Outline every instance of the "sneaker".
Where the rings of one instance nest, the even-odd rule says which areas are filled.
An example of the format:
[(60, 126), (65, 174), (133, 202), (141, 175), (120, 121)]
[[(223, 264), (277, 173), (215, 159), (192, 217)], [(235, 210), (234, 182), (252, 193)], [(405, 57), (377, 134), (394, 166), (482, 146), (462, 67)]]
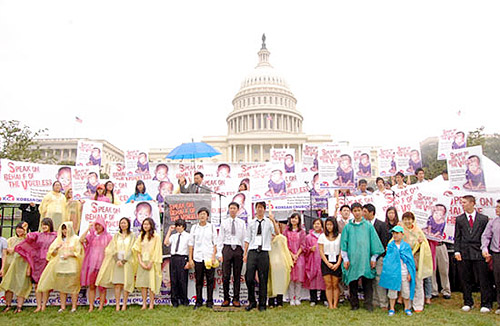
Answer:
[(449, 295), (443, 295), (443, 298), (446, 300), (450, 300), (451, 298), (451, 296)]
[(469, 312), (471, 310), (471, 306), (465, 305), (460, 309), (465, 312)]
[(298, 299), (295, 300), (295, 305), (300, 306), (301, 305), (301, 301)]
[(483, 313), (488, 313), (492, 310), (489, 308), (485, 307), (481, 307), (480, 312)]
[(404, 311), (407, 316), (412, 316), (413, 315), (411, 310), (409, 309), (407, 309)]
[(500, 315), (500, 308), (496, 310), (495, 313), (495, 314)]
[(290, 302), (290, 306), (295, 306), (296, 304), (294, 299), (291, 299)]
[(394, 316), (395, 314), (395, 310), (389, 310), (388, 312), (388, 316)]
[(317, 304), (314, 302), (310, 302), (310, 306), (313, 307)]
[(325, 301), (323, 302), (324, 306), (328, 307), (328, 303), (329, 302)]

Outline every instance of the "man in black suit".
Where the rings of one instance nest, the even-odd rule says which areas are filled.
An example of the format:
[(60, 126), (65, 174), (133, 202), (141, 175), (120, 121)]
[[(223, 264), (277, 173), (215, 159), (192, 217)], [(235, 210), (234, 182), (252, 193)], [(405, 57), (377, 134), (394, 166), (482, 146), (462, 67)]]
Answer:
[[(375, 279), (373, 283), (373, 306), (378, 306), (382, 309), (388, 309), (388, 303), (387, 290), (379, 286), (380, 275), (382, 271), (384, 257), (386, 253), (382, 253), (377, 259), (376, 269), (377, 273)], [(380, 240), (384, 248), (387, 249), (388, 240), (389, 240), (387, 227), (386, 223), (376, 218), (375, 217), (376, 210), (374, 205), (370, 204), (363, 205), (363, 217), (373, 225)]]
[(491, 290), (491, 283), (488, 276), (488, 268), (487, 264), (482, 256), (481, 245), (481, 236), (489, 221), (488, 217), (475, 211), (475, 197), (471, 195), (466, 195), (461, 198), (461, 203), (464, 213), (456, 217), (454, 242), (455, 254), (455, 258), (458, 263), (458, 270), (462, 285), (464, 304), (461, 310), (468, 312), (473, 306), (472, 287), (475, 279), (479, 281), (481, 297), (481, 312), (485, 313), (490, 311), (492, 306)]

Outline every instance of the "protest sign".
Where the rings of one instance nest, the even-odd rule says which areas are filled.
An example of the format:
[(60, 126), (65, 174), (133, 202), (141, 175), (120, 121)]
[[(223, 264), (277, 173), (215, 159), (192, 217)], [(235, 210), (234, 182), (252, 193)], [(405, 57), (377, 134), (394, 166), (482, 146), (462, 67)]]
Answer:
[(102, 143), (98, 142), (90, 141), (79, 140), (77, 146), (77, 154), (75, 166), (96, 166), (100, 167), (102, 163), (102, 151), (103, 147)]
[(271, 157), (270, 162), (275, 165), (283, 164), (284, 173), (295, 173), (296, 169), (295, 164), (295, 149), (277, 148), (272, 148), (270, 152)]
[(318, 164), (319, 166), (318, 157), (319, 145), (315, 144), (304, 144), (303, 146), (302, 159), (302, 172), (318, 172)]
[(355, 173), (355, 180), (370, 178), (372, 177), (372, 171), (370, 153), (370, 147), (354, 147), (353, 150), (354, 167)]
[(450, 152), (450, 157), (447, 161), (448, 172), (449, 176), (450, 186), (453, 190), (484, 191), (486, 190), (484, 171), (482, 166), (483, 158), (481, 145), (467, 148), (452, 150)]
[(462, 149), (466, 147), (467, 141), (467, 134), (461, 130), (455, 129), (444, 129), (439, 137), (437, 159), (440, 160), (445, 160), (449, 158), (449, 154), (451, 150), (458, 149)]

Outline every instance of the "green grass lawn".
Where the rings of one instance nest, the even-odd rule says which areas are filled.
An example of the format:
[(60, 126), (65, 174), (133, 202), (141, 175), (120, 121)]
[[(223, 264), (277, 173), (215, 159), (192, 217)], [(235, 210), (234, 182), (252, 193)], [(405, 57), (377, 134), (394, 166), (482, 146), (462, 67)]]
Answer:
[[(500, 315), (496, 315), (492, 312), (488, 314), (481, 314), (477, 308), (467, 314), (460, 310), (462, 302), (460, 293), (454, 293), (452, 300), (434, 299), (432, 306), (426, 306), (424, 312), (409, 317), (404, 315), (400, 308), (395, 316), (388, 317), (387, 312), (377, 309), (373, 313), (369, 313), (363, 309), (351, 312), (348, 303), (344, 303), (338, 310), (330, 311), (323, 306), (309, 307), (308, 302), (304, 301), (301, 307), (294, 307), (287, 305), (283, 308), (269, 309), (265, 312), (252, 311), (216, 312), (203, 308), (193, 311), (192, 307), (180, 307), (176, 309), (170, 306), (156, 306), (154, 311), (141, 311), (139, 306), (131, 306), (127, 312), (115, 312), (113, 307), (107, 307), (101, 312), (87, 313), (87, 307), (79, 307), (78, 311), (74, 313), (68, 311), (61, 314), (57, 313), (58, 307), (50, 307), (46, 312), (35, 314), (32, 307), (26, 308), (19, 314), (12, 313), (0, 314), (0, 325), (134, 325), (191, 325), (195, 326), (210, 325), (214, 326), (231, 325), (305, 325), (309, 326), (324, 325), (374, 325), (378, 326), (389, 325), (424, 325), (428, 326), (451, 325), (500, 325)], [(477, 294), (474, 299), (479, 302)]]

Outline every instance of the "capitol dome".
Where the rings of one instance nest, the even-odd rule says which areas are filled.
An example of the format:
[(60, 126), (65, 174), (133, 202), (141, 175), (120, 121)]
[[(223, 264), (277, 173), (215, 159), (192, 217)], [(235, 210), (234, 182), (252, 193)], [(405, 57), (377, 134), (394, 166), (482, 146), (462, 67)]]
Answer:
[(242, 81), (240, 89), (232, 101), (233, 106), (233, 110), (228, 116), (226, 120), (228, 125), (228, 134), (231, 135), (253, 133), (266, 133), (295, 134), (302, 132), (302, 127), (303, 117), (296, 108), (297, 101), (290, 89), (286, 81), (269, 62), (270, 52), (267, 50), (265, 42), (265, 35), (263, 35), (263, 41), (261, 50), (258, 53), (259, 60), (258, 64), (252, 72)]

